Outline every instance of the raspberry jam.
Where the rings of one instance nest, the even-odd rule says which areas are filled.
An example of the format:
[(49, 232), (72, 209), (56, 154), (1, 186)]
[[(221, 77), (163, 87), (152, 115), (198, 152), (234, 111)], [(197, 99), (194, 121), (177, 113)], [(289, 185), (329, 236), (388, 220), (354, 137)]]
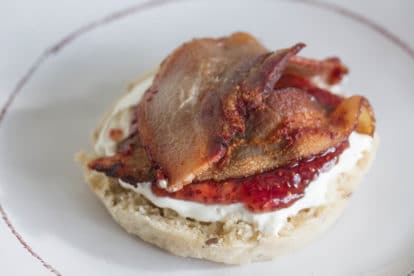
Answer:
[(350, 144), (346, 141), (336, 148), (331, 148), (322, 154), (275, 169), (271, 171), (243, 178), (233, 179), (219, 182), (211, 181), (204, 181), (187, 185), (182, 189), (176, 192), (170, 193), (159, 187), (155, 184), (152, 185), (152, 191), (158, 196), (163, 196), (206, 204), (220, 204), (243, 203), (250, 211), (258, 213), (273, 211), (290, 206), (296, 201), (304, 196), (305, 190), (309, 183), (313, 180), (317, 178), (320, 173), (328, 170), (337, 163), (338, 157)]

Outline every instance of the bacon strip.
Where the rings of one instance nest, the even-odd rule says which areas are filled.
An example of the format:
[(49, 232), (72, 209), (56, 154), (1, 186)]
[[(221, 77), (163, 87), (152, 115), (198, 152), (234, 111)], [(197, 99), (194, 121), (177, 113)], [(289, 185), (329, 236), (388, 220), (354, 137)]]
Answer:
[(183, 45), (174, 51), (162, 64), (152, 86), (145, 94), (138, 107), (138, 125), (133, 146), (127, 153), (121, 152), (114, 157), (102, 158), (90, 164), (91, 168), (104, 172), (108, 175), (136, 182), (147, 181), (154, 178), (168, 179), (168, 192), (180, 190), (184, 185), (199, 181), (222, 181), (227, 179), (255, 175), (307, 157), (319, 154), (344, 143), (352, 131), (373, 135), (375, 127), (375, 118), (369, 102), (361, 96), (355, 96), (345, 99), (318, 87), (311, 82), (309, 78), (317, 76), (331, 83), (337, 82), (348, 70), (337, 58), (318, 61), (294, 56), (305, 45), (300, 43), (290, 48), (270, 53), (250, 35), (238, 32), (228, 37), (216, 39), (197, 39)]
[(151, 182), (154, 178), (154, 174), (151, 163), (146, 154), (145, 150), (140, 143), (136, 134), (124, 141), (122, 146), (124, 149), (120, 150), (113, 156), (97, 158), (88, 164), (89, 168), (104, 173), (110, 177), (119, 178), (128, 183)]
[(343, 76), (347, 74), (349, 70), (345, 65), (341, 63), (340, 59), (335, 57), (326, 59), (321, 61), (302, 57), (294, 56), (290, 60), (286, 69), (286, 73), (308, 78), (317, 76), (321, 78), (321, 80), (331, 85), (338, 83), (342, 80)]
[(170, 191), (181, 189), (183, 185), (189, 184), (199, 174), (207, 170), (224, 156), (230, 143), (235, 135), (244, 132), (244, 123), (246, 115), (252, 111), (261, 107), (265, 95), (272, 91), (274, 85), (280, 77), (288, 60), (305, 46), (299, 43), (291, 48), (275, 52), (269, 52), (252, 37), (243, 33), (236, 33), (229, 37), (218, 39), (204, 39), (194, 40), (178, 48), (163, 62), (151, 88), (145, 94), (139, 106), (139, 114), (138, 118), (140, 135), (149, 155), (158, 165), (162, 173), (168, 180)]

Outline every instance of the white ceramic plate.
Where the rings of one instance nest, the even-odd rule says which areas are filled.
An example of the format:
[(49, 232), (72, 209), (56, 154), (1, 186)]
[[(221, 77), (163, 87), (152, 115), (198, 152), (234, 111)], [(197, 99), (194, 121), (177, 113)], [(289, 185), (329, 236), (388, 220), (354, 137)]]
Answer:
[[(358, 275), (362, 274), (407, 275), (414, 267), (414, 187), (412, 179), (414, 96), (413, 90), (414, 52), (391, 34), (368, 21), (331, 6), (307, 1), (220, 1), (156, 1), (149, 5), (139, 5), (81, 29), (47, 50), (17, 86), (16, 97), (2, 115), (0, 134), (0, 165), (1, 171), (0, 196), (1, 210), (4, 221), (13, 222), (8, 226), (33, 255), (33, 260), (43, 262), (44, 271), (66, 275), (144, 275), (148, 274), (189, 275), (269, 275)], [(79, 166), (73, 162), (73, 154), (80, 149), (90, 149), (89, 136), (99, 118), (122, 92), (128, 82), (151, 68), (180, 43), (194, 37), (225, 35), (238, 30), (248, 31), (257, 36), (271, 49), (285, 47), (299, 41), (307, 42), (308, 46), (301, 54), (311, 57), (340, 56), (351, 70), (346, 90), (365, 95), (371, 100), (376, 112), (381, 143), (376, 161), (340, 221), (322, 237), (301, 250), (272, 262), (258, 263), (240, 267), (229, 267), (197, 260), (179, 258), (163, 252), (127, 234), (115, 224), (98, 201), (83, 182)]]

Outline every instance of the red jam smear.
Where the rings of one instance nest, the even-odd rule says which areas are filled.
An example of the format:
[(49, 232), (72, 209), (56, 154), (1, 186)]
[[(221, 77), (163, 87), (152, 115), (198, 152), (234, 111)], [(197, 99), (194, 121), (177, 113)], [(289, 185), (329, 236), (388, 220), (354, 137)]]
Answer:
[(320, 173), (329, 170), (337, 161), (339, 156), (350, 144), (346, 141), (336, 148), (331, 148), (322, 154), (296, 162), (290, 165), (278, 168), (271, 171), (243, 178), (226, 180), (221, 182), (209, 181), (205, 181), (191, 184), (176, 192), (170, 193), (154, 184), (152, 186), (152, 190), (157, 196), (170, 197), (176, 199), (191, 201), (206, 204), (223, 204), (242, 203), (252, 212), (259, 213), (273, 211), (288, 207), (304, 196), (305, 190), (311, 181), (317, 178)]

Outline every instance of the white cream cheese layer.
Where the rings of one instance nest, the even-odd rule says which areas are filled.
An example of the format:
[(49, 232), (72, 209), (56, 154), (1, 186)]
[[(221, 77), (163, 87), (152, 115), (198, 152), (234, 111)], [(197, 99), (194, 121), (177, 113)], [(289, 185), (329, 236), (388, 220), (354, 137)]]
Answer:
[[(151, 183), (147, 182), (143, 183), (137, 183), (136, 187), (119, 180), (121, 186), (143, 195), (155, 205), (159, 207), (172, 209), (182, 216), (208, 222), (223, 221), (229, 218), (242, 220), (256, 225), (259, 230), (265, 234), (277, 234), (286, 222), (288, 217), (296, 215), (302, 209), (313, 207), (327, 203), (326, 194), (329, 183), (333, 181), (341, 174), (351, 170), (362, 156), (364, 152), (369, 150), (372, 144), (372, 139), (369, 135), (364, 135), (353, 132), (349, 138), (350, 146), (340, 155), (338, 163), (326, 172), (320, 174), (318, 178), (310, 183), (306, 189), (304, 197), (294, 203), (290, 207), (271, 212), (256, 214), (249, 211), (240, 203), (225, 205), (207, 205), (194, 202), (175, 199), (167, 197), (159, 197), (153, 194), (151, 190)], [(109, 133), (112, 128), (122, 129), (124, 137), (128, 135), (132, 112), (132, 107), (136, 105), (144, 92), (151, 85), (153, 78), (149, 77), (144, 80), (118, 102), (111, 114), (104, 123), (95, 146), (96, 154), (109, 156), (115, 153), (116, 143), (110, 139)]]

